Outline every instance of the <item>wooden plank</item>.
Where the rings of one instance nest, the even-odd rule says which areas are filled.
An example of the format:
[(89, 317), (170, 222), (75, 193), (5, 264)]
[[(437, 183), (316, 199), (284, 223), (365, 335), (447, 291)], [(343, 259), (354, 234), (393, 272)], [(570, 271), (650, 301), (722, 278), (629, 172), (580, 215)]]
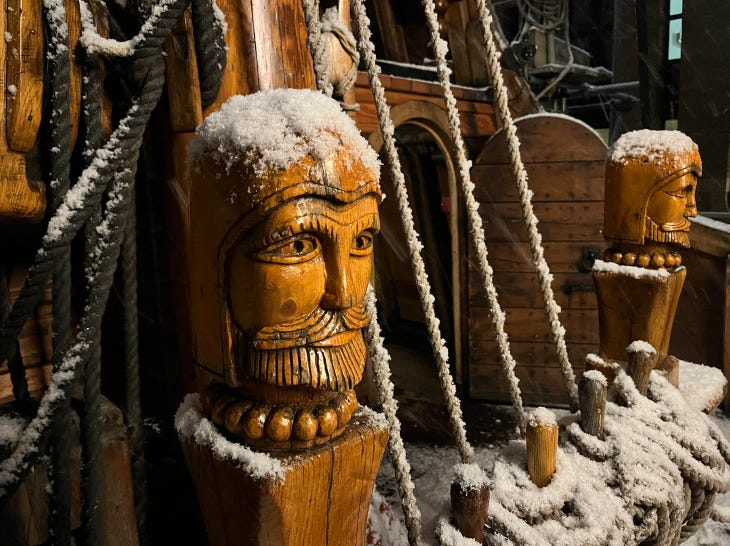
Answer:
[[(50, 384), (51, 364), (34, 367), (26, 369), (26, 376), (29, 392), (34, 393), (40, 393)], [(12, 393), (12, 382), (8, 373), (0, 374), (0, 404), (9, 402), (15, 399)]]
[(7, 43), (6, 66), (6, 82), (3, 90), (5, 95), (7, 142), (10, 149), (20, 152), (30, 152), (35, 144), (41, 121), (43, 94), (44, 54), (41, 9), (41, 3), (34, 0), (7, 0), (5, 39)]
[[(534, 211), (539, 221), (538, 227), (545, 241), (587, 241), (602, 242), (603, 201), (585, 202), (543, 202), (534, 204)], [(529, 241), (520, 205), (516, 203), (482, 203), (479, 210), (484, 222), (485, 236), (488, 243), (494, 241)]]
[(695, 221), (692, 225), (689, 234), (692, 250), (699, 251), (716, 257), (723, 258), (730, 252), (730, 231), (714, 228)]
[[(604, 197), (604, 160), (597, 161), (577, 161), (546, 163), (529, 163), (525, 164), (529, 179), (528, 183), (533, 193), (533, 202), (548, 201), (602, 201)], [(471, 177), (476, 187), (474, 193), (476, 199), (480, 202), (519, 202), (516, 182), (510, 165), (505, 164), (487, 165), (474, 165), (471, 171)]]
[[(559, 365), (554, 343), (550, 342), (510, 342), (510, 350), (518, 366), (542, 367), (558, 369)], [(470, 369), (470, 377), (487, 374), (491, 366), (500, 365), (501, 359), (498, 347), (495, 340), (470, 339), (469, 352), (471, 360)], [(598, 349), (598, 344), (586, 343), (567, 343), (569, 361), (576, 370), (583, 369), (585, 356), (590, 353), (596, 353)]]
[[(538, 114), (516, 119), (518, 137), (521, 143), (520, 151), (523, 162), (528, 163), (571, 161), (592, 161), (605, 159), (607, 152), (606, 146), (594, 130), (576, 119), (556, 114)], [(489, 164), (510, 163), (510, 155), (502, 131), (492, 137), (474, 162), (476, 165)], [(557, 141), (559, 135), (559, 146)]]
[[(516, 367), (516, 374), (520, 381), (519, 385), (522, 392), (522, 396), (524, 404), (568, 404), (569, 400), (567, 392), (563, 384), (561, 375), (557, 369), (543, 368)], [(509, 402), (509, 396), (501, 367), (490, 367), (484, 375), (470, 377), (470, 397), (480, 399)]]
[(81, 58), (77, 54), (81, 30), (79, 1), (75, 0), (65, 0), (66, 13), (69, 36), (70, 69), (69, 86), (69, 101), (70, 145), (73, 150), (78, 134), (80, 121), (81, 101), (81, 86), (82, 82), (81, 63)]
[[(550, 241), (543, 244), (545, 257), (553, 273), (584, 273), (578, 268), (587, 266), (590, 271), (589, 261), (581, 265), (583, 258), (582, 251), (585, 247), (586, 252), (598, 252), (599, 258), (605, 245), (602, 240), (600, 244), (592, 245), (580, 245), (573, 242), (556, 242)], [(535, 268), (529, 243), (525, 242), (491, 242), (488, 246), (488, 257), (490, 264), (497, 272), (534, 272)]]
[(166, 72), (167, 81), (175, 82), (175, 85), (167, 85), (167, 91), (171, 129), (176, 132), (185, 131), (193, 131), (203, 120), (198, 71), (192, 27), (191, 14), (191, 8), (187, 7), (183, 16), (176, 25), (164, 45)]
[[(519, 307), (538, 308), (545, 305), (536, 273), (508, 273), (496, 271), (494, 277), (500, 305), (505, 308), (515, 308)], [(564, 310), (571, 309), (596, 309), (597, 303), (592, 278), (589, 274), (571, 273), (555, 273), (552, 286), (556, 301)], [(472, 271), (469, 281), (469, 298), (470, 304), (479, 307), (489, 307), (482, 281), (477, 271)]]
[[(505, 309), (506, 319), (505, 328), (511, 341), (550, 342), (552, 337), (545, 309)], [(571, 309), (563, 311), (559, 316), (566, 330), (565, 340), (569, 342), (598, 344), (598, 314), (596, 310), (580, 309)], [(483, 340), (490, 341), (494, 339), (493, 327), (488, 308), (479, 308), (473, 305), (470, 310), (469, 323), (471, 338), (476, 341)]]
[(375, 11), (375, 18), (380, 31), (385, 51), (385, 58), (397, 62), (408, 62), (408, 58), (405, 40), (402, 27), (397, 22), (391, 5), (389, 0), (374, 0), (372, 5)]

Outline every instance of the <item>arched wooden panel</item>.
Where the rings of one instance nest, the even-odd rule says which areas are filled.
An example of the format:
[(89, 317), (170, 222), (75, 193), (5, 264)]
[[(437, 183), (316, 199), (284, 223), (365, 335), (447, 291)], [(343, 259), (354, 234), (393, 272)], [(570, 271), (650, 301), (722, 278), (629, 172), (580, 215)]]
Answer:
[[(544, 244), (546, 258), (554, 276), (553, 287), (558, 304), (563, 308), (560, 317), (566, 330), (566, 338), (570, 359), (577, 372), (582, 371), (585, 354), (598, 349), (598, 328), (595, 295), (589, 270), (593, 253), (602, 251), (605, 245), (602, 235), (605, 145), (595, 131), (578, 120), (556, 114), (535, 114), (516, 120), (521, 146), (521, 153), (529, 178), (529, 185), (534, 193), (533, 202)], [(506, 327), (526, 403), (568, 402), (531, 254), (508, 154), (504, 133), (500, 131), (487, 142), (475, 161), (471, 173), (484, 224), (489, 256), (502, 306), (507, 316)], [(496, 400), (508, 400), (489, 308), (479, 274), (470, 258), (468, 323), (469, 347), (468, 362), (470, 393), (473, 397)]]

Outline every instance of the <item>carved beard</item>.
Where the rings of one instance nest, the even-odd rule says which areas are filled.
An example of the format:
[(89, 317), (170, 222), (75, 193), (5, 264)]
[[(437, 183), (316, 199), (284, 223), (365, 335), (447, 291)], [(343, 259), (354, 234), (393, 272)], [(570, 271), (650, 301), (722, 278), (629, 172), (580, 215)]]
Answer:
[(672, 225), (672, 230), (666, 230), (661, 226), (653, 221), (650, 217), (646, 217), (646, 224), (645, 241), (651, 241), (665, 243), (671, 243), (680, 245), (689, 249), (690, 243), (688, 234), (689, 226), (691, 225), (690, 221), (685, 218), (683, 223), (679, 225)]
[(361, 379), (366, 357), (366, 349), (361, 329), (369, 323), (363, 304), (344, 310), (326, 310), (318, 307), (307, 315), (279, 325), (263, 328), (250, 337), (240, 333), (236, 351), (245, 375), (251, 379), (279, 386), (308, 386), (319, 389), (337, 391), (352, 389)]

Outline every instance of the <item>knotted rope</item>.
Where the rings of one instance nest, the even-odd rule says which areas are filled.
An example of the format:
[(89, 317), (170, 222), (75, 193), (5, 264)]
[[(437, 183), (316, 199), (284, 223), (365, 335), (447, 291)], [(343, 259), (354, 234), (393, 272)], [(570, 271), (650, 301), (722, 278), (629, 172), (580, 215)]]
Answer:
[(347, 26), (341, 20), (337, 8), (332, 7), (326, 10), (322, 21), (321, 28), (322, 32), (331, 34), (337, 39), (340, 45), (350, 58), (352, 62), (347, 72), (340, 78), (333, 82), (333, 97), (339, 100), (342, 108), (346, 111), (354, 111), (359, 109), (359, 105), (356, 103), (351, 104), (344, 101), (344, 97), (354, 84), (357, 77), (357, 73), (360, 57), (357, 47), (357, 42), (353, 34)]
[(329, 97), (333, 95), (333, 87), (329, 80), (329, 70), (327, 62), (327, 56), (325, 39), (322, 33), (321, 23), (319, 14), (320, 12), (319, 0), (303, 0), (302, 2), (307, 30), (307, 42), (308, 48), (312, 56), (316, 80), (317, 88)]

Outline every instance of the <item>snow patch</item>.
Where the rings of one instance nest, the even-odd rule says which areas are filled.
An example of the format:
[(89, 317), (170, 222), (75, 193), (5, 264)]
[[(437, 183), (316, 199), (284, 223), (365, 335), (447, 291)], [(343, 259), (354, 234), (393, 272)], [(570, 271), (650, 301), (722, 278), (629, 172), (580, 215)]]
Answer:
[(199, 394), (187, 394), (176, 413), (175, 420), (175, 427), (179, 435), (185, 438), (192, 439), (198, 444), (210, 448), (217, 459), (222, 460), (230, 460), (254, 478), (259, 479), (269, 478), (276, 479), (282, 479), (287, 471), (286, 463), (265, 453), (256, 452), (244, 446), (232, 442), (225, 438), (207, 418), (203, 417)]
[(649, 343), (643, 340), (635, 340), (626, 347), (626, 352), (631, 353), (642, 352), (650, 354), (656, 354), (655, 348)]
[(624, 134), (614, 143), (609, 152), (609, 159), (613, 162), (622, 162), (628, 159), (645, 157), (650, 161), (661, 161), (669, 154), (680, 154), (692, 152), (698, 148), (691, 138), (679, 131), (672, 131), (666, 130), (662, 131), (643, 129), (636, 131), (631, 131)]
[(594, 263), (592, 271), (596, 273), (611, 273), (618, 274), (638, 279), (656, 279), (665, 281), (669, 278), (670, 274), (666, 269), (650, 269), (633, 266), (622, 265), (597, 259)]
[[(587, 379), (598, 383), (605, 387), (608, 385), (606, 376), (598, 370), (588, 370), (583, 373), (583, 377)], [(595, 355), (588, 355), (591, 356), (597, 356)]]
[(542, 406), (535, 409), (529, 413), (529, 425), (532, 427), (552, 427), (557, 425), (557, 421), (554, 413), (548, 409)]

